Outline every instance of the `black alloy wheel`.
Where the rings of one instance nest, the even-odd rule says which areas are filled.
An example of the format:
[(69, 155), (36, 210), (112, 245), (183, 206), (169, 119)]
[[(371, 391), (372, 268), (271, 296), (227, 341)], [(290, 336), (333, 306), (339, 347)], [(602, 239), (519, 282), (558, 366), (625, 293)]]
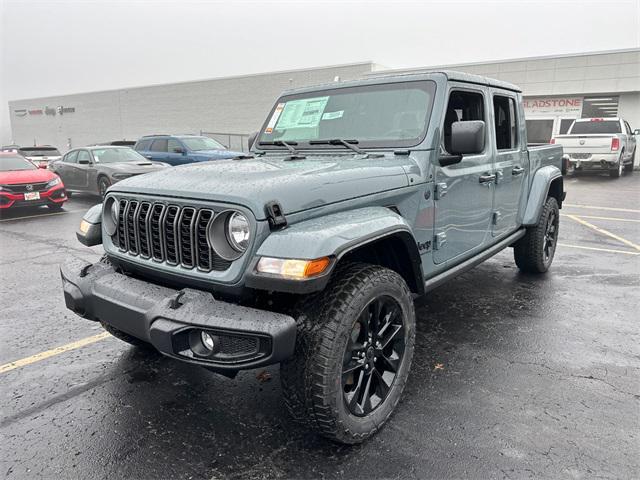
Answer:
[(372, 300), (363, 310), (354, 323), (347, 345), (344, 356), (342, 374), (342, 387), (345, 404), (350, 412), (357, 416), (366, 416), (384, 402), (394, 382), (404, 354), (405, 344), (403, 317), (400, 307), (394, 299), (388, 296), (381, 296)]

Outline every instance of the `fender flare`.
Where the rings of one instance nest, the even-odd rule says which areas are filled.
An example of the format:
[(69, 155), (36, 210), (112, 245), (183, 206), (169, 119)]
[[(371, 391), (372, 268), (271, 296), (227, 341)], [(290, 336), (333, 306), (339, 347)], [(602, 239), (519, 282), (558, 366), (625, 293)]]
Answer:
[[(551, 184), (559, 178), (563, 185), (562, 171), (556, 166), (548, 165), (538, 169), (535, 173), (532, 181), (522, 223), (525, 226), (529, 226), (536, 225), (546, 199), (549, 194)], [(562, 198), (559, 202), (561, 207)]]
[[(379, 206), (339, 212), (299, 222), (281, 230), (271, 233), (258, 248), (247, 275), (246, 282), (247, 286), (260, 289), (298, 293), (307, 293), (323, 289), (336, 265), (342, 257), (369, 244), (392, 237), (398, 238), (407, 250), (411, 266), (412, 283), (416, 285), (413, 289), (419, 290), (424, 288), (420, 257), (411, 227), (403, 217), (388, 208)], [(328, 256), (333, 259), (330, 269), (320, 276), (307, 280), (278, 280), (272, 277), (268, 278), (255, 272), (255, 266), (260, 257), (267, 257), (301, 259), (315, 259)]]

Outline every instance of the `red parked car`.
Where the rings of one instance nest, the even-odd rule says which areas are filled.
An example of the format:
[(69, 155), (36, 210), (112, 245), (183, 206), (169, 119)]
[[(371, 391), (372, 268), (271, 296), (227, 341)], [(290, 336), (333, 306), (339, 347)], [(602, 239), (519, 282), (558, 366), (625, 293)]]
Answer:
[(34, 206), (46, 205), (52, 210), (61, 210), (63, 203), (68, 199), (63, 182), (56, 174), (48, 170), (36, 167), (33, 163), (18, 154), (1, 152), (0, 157), (0, 211), (13, 207)]

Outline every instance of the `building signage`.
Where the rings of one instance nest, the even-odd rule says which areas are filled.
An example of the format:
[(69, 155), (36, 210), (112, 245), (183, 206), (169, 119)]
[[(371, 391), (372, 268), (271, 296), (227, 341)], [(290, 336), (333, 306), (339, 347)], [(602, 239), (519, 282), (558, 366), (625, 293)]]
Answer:
[(50, 116), (61, 115), (75, 112), (75, 107), (70, 107), (58, 106), (54, 108), (52, 107), (45, 106), (44, 109), (15, 109), (14, 114), (18, 117), (25, 117), (27, 114), (32, 115), (42, 115), (44, 114)]
[(524, 98), (523, 103), (526, 116), (540, 116), (549, 115), (553, 116), (558, 115), (567, 115), (580, 117), (583, 104), (583, 97), (537, 97), (535, 98)]

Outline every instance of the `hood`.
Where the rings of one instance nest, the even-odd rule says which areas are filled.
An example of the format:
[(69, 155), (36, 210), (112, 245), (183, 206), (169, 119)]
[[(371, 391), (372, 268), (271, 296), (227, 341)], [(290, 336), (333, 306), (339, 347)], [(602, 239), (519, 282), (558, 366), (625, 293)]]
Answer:
[(169, 165), (161, 162), (144, 161), (128, 162), (102, 163), (98, 164), (100, 169), (137, 174), (152, 172), (166, 167)]
[(58, 176), (53, 173), (44, 169), (38, 169), (34, 170), (6, 171), (0, 173), (0, 184), (3, 185), (21, 184), (30, 183), (38, 183), (47, 182)]
[(228, 160), (185, 165), (163, 170), (140, 177), (133, 177), (122, 181), (112, 187), (113, 191), (198, 199), (243, 205), (251, 209), (257, 219), (265, 219), (264, 206), (267, 202), (276, 200), (280, 203), (286, 215), (311, 208), (407, 186), (409, 181), (404, 169), (416, 164), (410, 157), (392, 156), (368, 159), (349, 155), (311, 155), (302, 160), (287, 160), (282, 156), (270, 156), (248, 160)]
[(198, 156), (211, 158), (222, 159), (227, 159), (239, 156), (246, 155), (246, 153), (233, 151), (222, 149), (215, 149), (213, 150), (201, 150), (193, 151), (192, 154)]

